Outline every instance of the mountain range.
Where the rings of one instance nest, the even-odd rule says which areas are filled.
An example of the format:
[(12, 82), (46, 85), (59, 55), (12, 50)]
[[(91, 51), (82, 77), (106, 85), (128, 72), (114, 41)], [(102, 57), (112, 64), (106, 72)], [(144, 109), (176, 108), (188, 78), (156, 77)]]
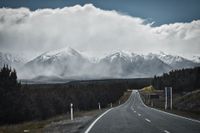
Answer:
[(4, 66), (5, 65), (11, 66), (15, 68), (18, 68), (23, 66), (26, 62), (26, 60), (18, 55), (9, 53), (0, 52), (0, 68)]
[(160, 75), (165, 72), (169, 72), (170, 70), (186, 68), (200, 66), (199, 57), (194, 57), (193, 60), (190, 60), (180, 56), (175, 56), (167, 54), (162, 52), (159, 54), (155, 54), (151, 53), (147, 55), (142, 55), (129, 52), (125, 51), (120, 51), (112, 53), (104, 57), (95, 60), (86, 56), (80, 52), (71, 48), (67, 47), (62, 49), (46, 52), (37, 57), (32, 60), (25, 63), (23, 59), (15, 57), (10, 54), (6, 54), (0, 53), (0, 65), (6, 64), (11, 65), (18, 68), (18, 72), (19, 78), (24, 79), (33, 79), (37, 80), (48, 79), (48, 78), (53, 79), (89, 79), (112, 78), (132, 78), (151, 77), (155, 75)]

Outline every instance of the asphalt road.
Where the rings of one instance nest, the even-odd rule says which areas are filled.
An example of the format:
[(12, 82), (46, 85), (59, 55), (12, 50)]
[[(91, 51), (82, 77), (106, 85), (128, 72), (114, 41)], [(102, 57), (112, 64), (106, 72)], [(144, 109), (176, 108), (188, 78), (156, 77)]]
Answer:
[(125, 103), (120, 106), (111, 109), (106, 111), (90, 124), (84, 132), (87, 133), (200, 133), (200, 122), (175, 115), (174, 115), (145, 106), (139, 95), (138, 91), (134, 90), (129, 98), (126, 103)]

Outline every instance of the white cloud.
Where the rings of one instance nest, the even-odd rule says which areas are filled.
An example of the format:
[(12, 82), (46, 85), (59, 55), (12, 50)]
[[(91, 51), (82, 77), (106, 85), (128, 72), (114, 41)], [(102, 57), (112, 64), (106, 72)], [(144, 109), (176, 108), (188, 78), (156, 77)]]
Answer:
[(151, 24), (145, 24), (145, 20), (127, 15), (121, 14), (115, 11), (107, 11), (97, 8), (90, 4), (82, 6), (78, 5), (71, 7), (52, 9), (43, 9), (32, 11), (26, 8), (13, 9), (3, 8), (0, 9), (0, 50), (11, 51), (23, 53), (30, 57), (33, 57), (41, 53), (49, 50), (61, 48), (67, 46), (98, 56), (115, 50), (127, 50), (138, 53), (143, 53), (163, 51), (169, 53), (190, 56), (200, 54), (200, 20), (193, 21), (189, 23), (180, 23), (168, 24), (157, 27), (152, 27)]

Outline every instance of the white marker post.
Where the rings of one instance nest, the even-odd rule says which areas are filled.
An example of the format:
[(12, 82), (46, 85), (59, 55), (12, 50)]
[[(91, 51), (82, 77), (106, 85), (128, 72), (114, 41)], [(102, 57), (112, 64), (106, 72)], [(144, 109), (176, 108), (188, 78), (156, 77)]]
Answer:
[(167, 87), (165, 87), (165, 111), (167, 108)]
[(100, 111), (101, 110), (101, 106), (99, 101), (98, 106)]
[(151, 101), (151, 105), (153, 108), (153, 101)]
[(112, 102), (110, 105), (112, 109)]
[(172, 87), (170, 87), (170, 108), (172, 111), (172, 103), (173, 105), (172, 98)]
[(73, 120), (73, 104), (71, 102), (70, 106), (71, 116), (71, 120)]
[(120, 106), (121, 102), (119, 99), (119, 104)]

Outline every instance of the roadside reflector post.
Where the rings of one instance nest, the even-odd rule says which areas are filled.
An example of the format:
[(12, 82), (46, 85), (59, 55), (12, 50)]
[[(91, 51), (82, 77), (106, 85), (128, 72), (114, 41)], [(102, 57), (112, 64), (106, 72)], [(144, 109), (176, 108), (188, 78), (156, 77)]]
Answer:
[(172, 103), (173, 105), (172, 98), (172, 87), (170, 87), (170, 108), (172, 111)]
[(100, 111), (101, 110), (101, 106), (99, 101), (98, 106)]
[(168, 97), (167, 92), (167, 87), (165, 87), (165, 111), (167, 108), (167, 95)]
[(119, 99), (119, 104), (120, 106), (121, 102)]
[[(172, 91), (172, 87), (165, 87), (165, 111), (168, 107), (172, 110), (173, 99), (172, 98), (173, 96)], [(169, 102), (168, 103), (168, 101), (169, 101)]]
[(112, 102), (110, 105), (111, 109), (112, 107)]
[(151, 94), (148, 94), (148, 104), (149, 106), (151, 102), (150, 95)]
[(73, 119), (73, 104), (71, 102), (70, 106), (71, 118), (72, 121)]
[(151, 105), (153, 108), (153, 101), (151, 101)]

